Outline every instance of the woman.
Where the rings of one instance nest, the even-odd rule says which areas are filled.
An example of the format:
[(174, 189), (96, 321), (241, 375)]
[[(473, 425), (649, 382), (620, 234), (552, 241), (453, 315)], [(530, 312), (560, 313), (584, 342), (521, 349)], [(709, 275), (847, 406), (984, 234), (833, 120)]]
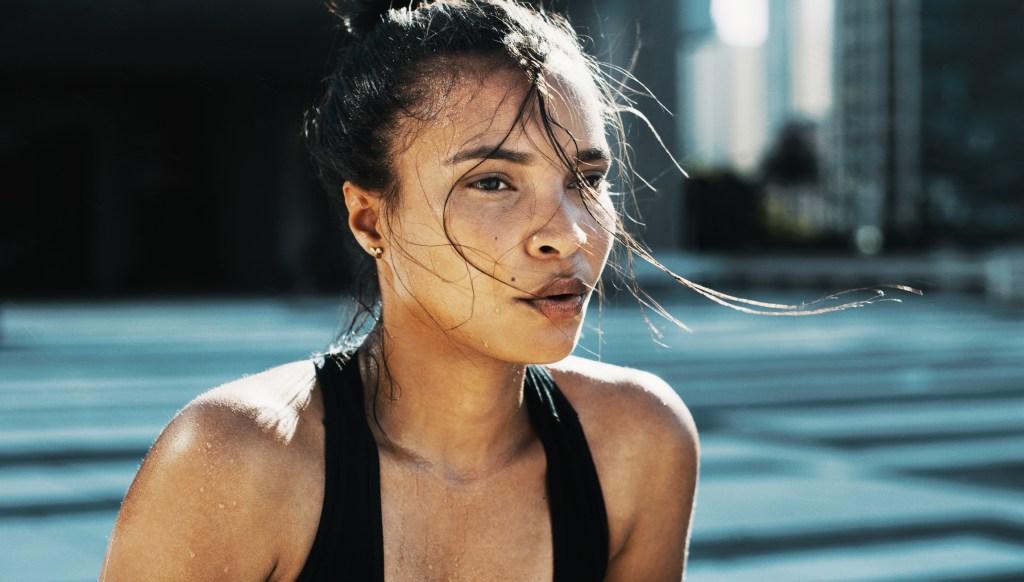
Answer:
[(605, 132), (613, 107), (598, 75), (565, 22), (505, 0), (445, 0), (389, 11), (390, 1), (336, 8), (350, 34), (320, 105), (307, 120), (307, 138), (330, 195), (336, 197), (355, 240), (374, 261), (380, 297), (364, 303), (373, 328), (336, 354), (287, 365), (216, 388), (199, 397), (176, 416), (155, 443), (124, 500), (104, 565), (103, 580), (679, 580), (683, 574), (698, 468), (697, 438), (692, 418), (666, 383), (647, 373), (571, 357), (589, 301), (615, 239), (623, 236), (606, 182), (612, 159)]

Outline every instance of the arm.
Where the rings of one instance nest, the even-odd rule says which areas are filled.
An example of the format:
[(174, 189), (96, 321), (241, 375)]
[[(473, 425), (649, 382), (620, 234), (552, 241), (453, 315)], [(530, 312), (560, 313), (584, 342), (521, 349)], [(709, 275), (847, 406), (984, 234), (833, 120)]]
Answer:
[(275, 568), (276, 541), (263, 500), (275, 498), (267, 473), (269, 443), (262, 439), (251, 418), (238, 408), (222, 402), (206, 401), (191, 404), (172, 421), (157, 440), (140, 469), (124, 500), (113, 530), (100, 578), (104, 582), (127, 580), (267, 580)]
[(630, 484), (633, 511), (625, 541), (611, 561), (606, 581), (635, 580), (677, 582), (683, 578), (695, 499), (699, 464), (699, 448), (696, 428), (691, 415), (676, 393), (661, 379), (649, 374), (637, 373), (635, 382), (641, 390), (634, 390), (629, 422), (624, 423), (638, 436), (631, 439)]

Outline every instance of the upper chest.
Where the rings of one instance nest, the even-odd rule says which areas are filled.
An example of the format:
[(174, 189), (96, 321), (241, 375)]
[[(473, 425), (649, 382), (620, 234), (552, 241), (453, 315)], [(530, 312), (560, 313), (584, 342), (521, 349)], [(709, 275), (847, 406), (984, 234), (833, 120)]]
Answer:
[(491, 579), (498, 573), (505, 580), (551, 579), (553, 561), (551, 527), (545, 480), (546, 458), (538, 443), (513, 463), (484, 478), (462, 481), (445, 479), (426, 467), (400, 462), (382, 455), (380, 467), (381, 509), (384, 543), (385, 578), (390, 581), (415, 580), (468, 580)]

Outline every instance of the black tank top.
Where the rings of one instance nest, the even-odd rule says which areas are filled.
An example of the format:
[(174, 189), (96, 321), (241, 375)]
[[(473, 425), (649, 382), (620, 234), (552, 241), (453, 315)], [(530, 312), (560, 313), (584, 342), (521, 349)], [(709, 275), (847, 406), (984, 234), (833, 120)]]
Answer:
[[(318, 530), (298, 582), (338, 581), (342, 580), (384, 582), (384, 557), (378, 450), (365, 413), (359, 367), (353, 359), (347, 366), (339, 355), (330, 354), (316, 368), (324, 409), (326, 474), (323, 504)], [(583, 431), (575, 411), (546, 371), (541, 367), (528, 366), (525, 379), (524, 396), (531, 424), (541, 440), (547, 459), (546, 481), (552, 533), (554, 582), (603, 580), (607, 568), (609, 538), (606, 511), (598, 477)]]

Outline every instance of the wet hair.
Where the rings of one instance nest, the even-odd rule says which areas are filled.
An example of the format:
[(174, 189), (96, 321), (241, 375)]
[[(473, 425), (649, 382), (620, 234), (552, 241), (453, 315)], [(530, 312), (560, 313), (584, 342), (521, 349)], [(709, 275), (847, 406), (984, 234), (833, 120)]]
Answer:
[[(327, 5), (340, 25), (339, 47), (330, 73), (323, 81), (323, 95), (318, 105), (307, 112), (304, 130), (308, 148), (333, 205), (341, 218), (347, 213), (343, 199), (343, 184), (348, 181), (380, 194), (385, 217), (402, 190), (391, 161), (398, 155), (403, 119), (428, 120), (438, 114), (462, 70), (512, 69), (521, 72), (530, 86), (520, 110), (520, 119), (538, 110), (541, 125), (562, 163), (582, 181), (573, 158), (561, 148), (552, 129), (558, 125), (546, 112), (544, 81), (552, 53), (567, 56), (594, 83), (617, 156), (617, 179), (626, 194), (619, 197), (613, 235), (617, 242), (619, 264), (610, 265), (644, 308), (649, 308), (680, 327), (686, 327), (637, 286), (631, 272), (634, 256), (647, 261), (683, 285), (716, 302), (745, 312), (802, 315), (862, 305), (875, 299), (829, 307), (764, 303), (727, 295), (685, 279), (661, 265), (642, 242), (628, 233), (621, 219), (637, 217), (630, 164), (620, 114), (633, 113), (658, 136), (634, 106), (634, 96), (645, 91), (626, 71), (596, 61), (584, 51), (576, 33), (565, 18), (514, 0), (444, 0), (405, 2), (398, 0), (329, 1)], [(356, 307), (339, 337), (339, 350), (352, 350), (380, 317), (380, 294), (373, 261), (362, 251), (355, 258), (363, 263), (363, 275), (357, 278)], [(593, 200), (593, 192), (580, 188), (585, 203)]]
[(551, 49), (548, 36), (568, 34), (563, 22), (508, 1), (478, 0), (453, 0), (421, 3), (415, 8), (400, 6), (390, 1), (343, 2), (339, 0), (328, 4), (348, 32), (333, 71), (326, 80), (323, 99), (307, 118), (307, 143), (329, 193), (337, 194), (345, 180), (366, 188), (384, 192), (395, 183), (389, 162), (397, 122), (403, 117), (416, 117), (422, 114), (424, 103), (438, 98), (431, 94), (433, 77), (444, 75), (441, 62), (456, 57), (473, 57), (495, 61), (504, 58), (508, 67), (514, 64), (534, 70), (542, 65)]
[[(608, 115), (615, 108), (614, 90), (605, 82), (596, 62), (584, 53), (576, 34), (564, 18), (511, 0), (444, 0), (417, 3), (382, 1), (344, 2), (337, 0), (327, 4), (345, 30), (331, 74), (324, 80), (324, 94), (319, 104), (307, 113), (305, 128), (306, 142), (333, 206), (344, 217), (343, 186), (346, 180), (379, 194), (386, 215), (402, 190), (391, 160), (396, 158), (404, 119), (429, 120), (439, 112), (460, 73), (451, 71), (491, 71), (503, 68), (520, 72), (530, 88), (519, 109), (520, 121), (536, 108), (542, 126), (561, 163), (579, 175), (574, 158), (560, 147), (553, 131), (557, 124), (547, 115), (544, 76), (551, 55), (557, 51), (579, 65), (580, 72), (591, 79)], [(379, 316), (379, 290), (372, 264), (364, 252), (358, 252), (355, 259), (366, 266), (358, 278), (356, 310), (341, 335), (342, 348), (356, 346), (367, 329)], [(583, 197), (594, 196), (582, 188)]]

